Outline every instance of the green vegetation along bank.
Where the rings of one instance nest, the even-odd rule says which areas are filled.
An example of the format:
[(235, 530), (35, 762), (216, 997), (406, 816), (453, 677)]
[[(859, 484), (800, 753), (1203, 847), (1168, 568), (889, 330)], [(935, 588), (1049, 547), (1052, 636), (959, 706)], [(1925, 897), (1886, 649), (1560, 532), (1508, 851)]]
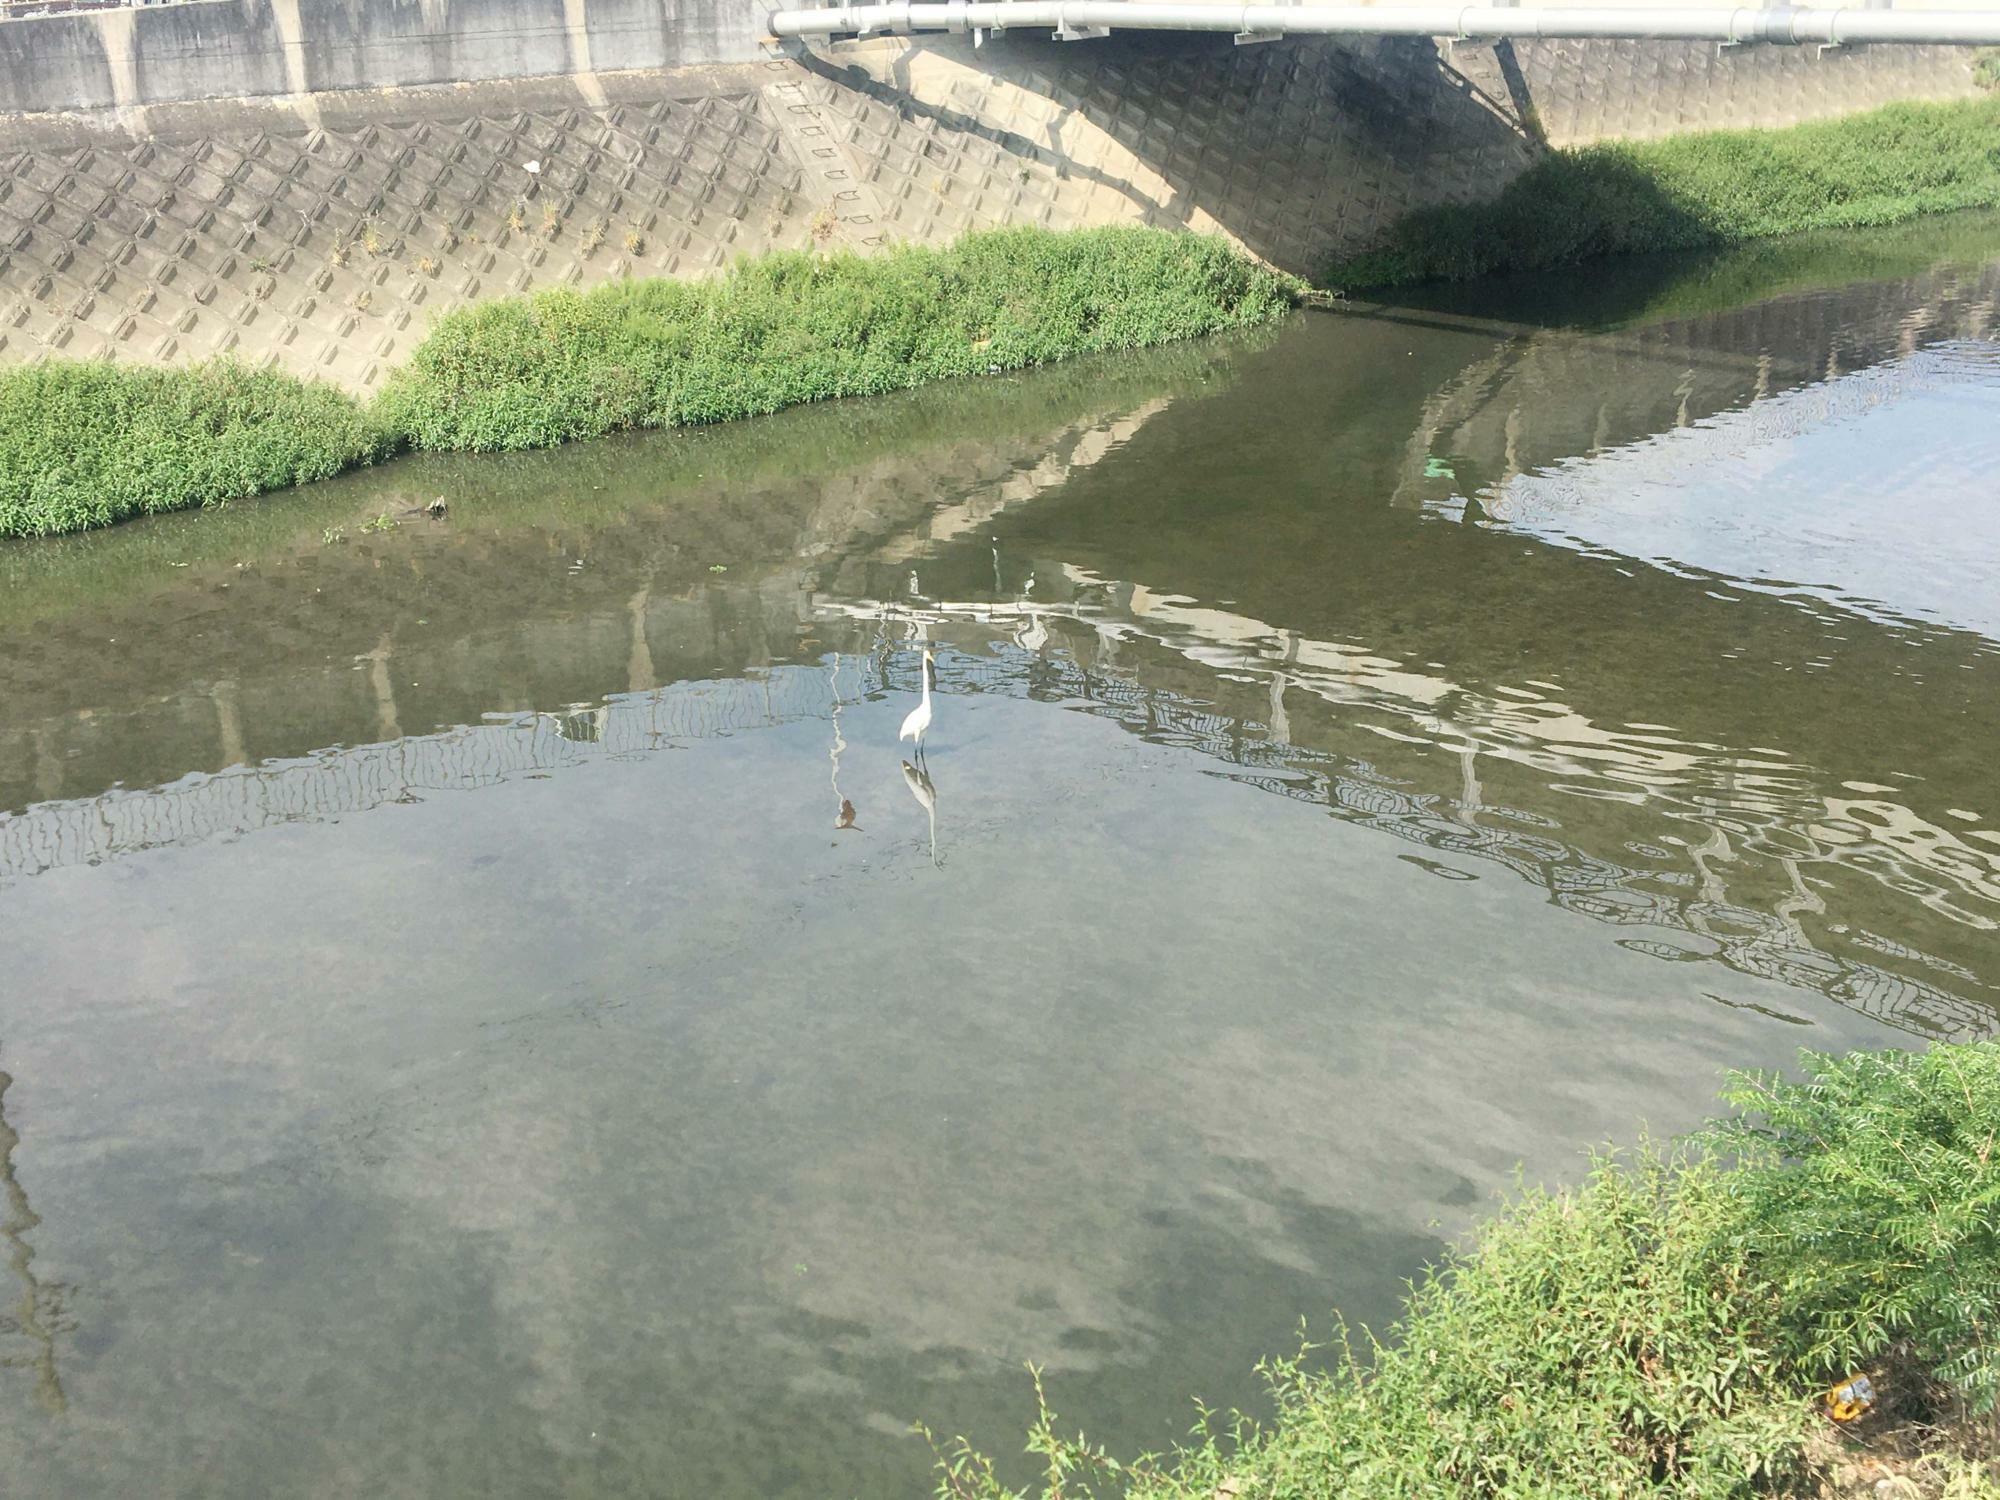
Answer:
[(444, 316), (370, 404), (322, 384), (222, 363), (159, 370), (104, 362), (47, 364), (0, 371), (0, 536), (63, 533), (154, 512), (221, 503), (321, 477), (405, 450), (523, 450), (630, 428), (681, 426), (769, 413), (798, 403), (898, 390), (949, 377), (1019, 369), (1097, 352), (1148, 347), (1272, 319), (1291, 307), (1299, 287), (1216, 238), (1127, 227), (1067, 232), (1020, 228), (972, 235), (945, 249), (902, 248), (874, 258), (789, 252), (744, 261), (714, 281), (622, 281), (584, 293), (562, 290), (477, 305)]
[[(1807, 1081), (1738, 1077), (1726, 1095), (1741, 1112), (1674, 1148), (1600, 1159), (1579, 1189), (1521, 1195), (1484, 1228), (1471, 1248), (1413, 1286), (1403, 1319), (1384, 1343), (1356, 1351), (1348, 1342), (1266, 1366), (1278, 1414), (1270, 1422), (1211, 1422), (1179, 1453), (1124, 1464), (1082, 1440), (1060, 1438), (1046, 1403), (1028, 1444), (1047, 1472), (1032, 1492), (1011, 1490), (963, 1439), (940, 1449), (938, 1494), (948, 1500), (1122, 1496), (1152, 1500), (1379, 1500), (1383, 1497), (1807, 1496), (1861, 1494), (2000, 1496), (2000, 1045), (1981, 1043), (1836, 1058), (1806, 1054)], [(1823, 1394), (1856, 1372), (1870, 1376), (1877, 1401), (1847, 1428), (1832, 1420)]]
[[(1275, 318), (1296, 301), (1303, 288), (1217, 239), (1134, 227), (1067, 232), (1021, 229), (972, 235), (945, 249), (903, 248), (876, 258), (787, 252), (747, 261), (711, 282), (640, 281), (494, 301), (445, 315), (371, 403), (313, 382), (221, 363), (167, 370), (101, 363), (54, 363), (0, 372), (0, 537), (69, 532), (152, 512), (215, 504), (318, 478), (407, 450), (524, 450), (625, 429), (718, 422), (839, 396), (879, 394), (946, 378), (1042, 365), (1088, 353), (1143, 348)], [(1941, 211), (2000, 205), (2000, 96), (1953, 103), (1903, 106), (1781, 130), (1719, 132), (1553, 153), (1489, 202), (1427, 209), (1401, 222), (1385, 246), (1328, 268), (1328, 285), (1359, 289), (1535, 269), (1628, 252), (1713, 247), (1820, 229), (1890, 224)]]
[(2000, 205), (2000, 96), (1945, 103), (1901, 104), (1845, 118), (1771, 130), (1720, 131), (1551, 152), (1490, 201), (1425, 208), (1401, 221), (1381, 248), (1335, 262), (1324, 271), (1327, 285), (1351, 291), (1548, 268), (1612, 255), (1721, 246), (1812, 230), (1887, 225), (1933, 213)]

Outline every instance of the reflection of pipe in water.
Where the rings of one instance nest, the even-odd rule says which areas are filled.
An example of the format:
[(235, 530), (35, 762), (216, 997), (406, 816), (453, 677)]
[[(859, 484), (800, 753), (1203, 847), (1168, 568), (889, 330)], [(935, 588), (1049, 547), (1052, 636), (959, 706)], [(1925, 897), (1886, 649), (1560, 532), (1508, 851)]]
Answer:
[[(1290, 684), (1290, 677), (1285, 671), (1274, 669), (1271, 674), (1270, 703), (1267, 728), (1270, 738), (1277, 743), (1287, 745), (1291, 744), (1291, 730), (1288, 711), (1285, 704), (1285, 693)], [(1279, 660), (1283, 666), (1289, 666), (1298, 662), (1299, 636), (1292, 630), (1282, 630), (1278, 633), (1285, 644)]]
[(1482, 790), (1477, 770), (1478, 741), (1469, 731), (1464, 733), (1464, 742), (1459, 751), (1461, 778), (1461, 789), (1458, 812), (1460, 820), (1471, 826), (1478, 826), (1475, 815), (1483, 806)]
[(1812, 946), (1800, 920), (1802, 912), (1824, 917), (1827, 911), (1824, 899), (1806, 887), (1798, 858), (1790, 856), (1776, 856), (1777, 860), (1788, 876), (1794, 894), (1775, 902), (1774, 912), (1797, 942), (1804, 947)]
[(367, 664), (371, 690), (376, 703), (379, 738), (384, 742), (402, 738), (389, 663), (392, 652), (392, 636), (384, 633), (374, 650), (355, 657), (356, 667)]
[(904, 779), (912, 794), (927, 813), (931, 858), (934, 868), (939, 868), (936, 831), (936, 789), (928, 774), (908, 761), (902, 761), (901, 766)]
[(660, 685), (651, 651), (648, 630), (648, 618), (651, 582), (634, 594), (628, 604), (630, 620), (630, 645), (627, 670), (628, 691), (634, 693), (647, 691)]
[(210, 695), (216, 710), (221, 753), (220, 769), (249, 763), (244, 746), (236, 683), (230, 679), (214, 683), (210, 689)]
[(67, 1402), (56, 1365), (54, 1336), (59, 1324), (62, 1286), (43, 1284), (32, 1270), (33, 1249), (24, 1238), (40, 1222), (16, 1176), (13, 1153), (20, 1139), (4, 1118), (4, 1096), (13, 1081), (10, 1075), (0, 1071), (0, 1202), (4, 1202), (4, 1218), (0, 1218), (0, 1244), (4, 1244), (6, 1265), (23, 1287), (12, 1321), (34, 1347), (26, 1356), (0, 1355), (0, 1366), (26, 1367), (36, 1371), (36, 1398), (52, 1413), (64, 1412)]
[(609, 703), (593, 706), (581, 704), (572, 705), (562, 714), (544, 711), (536, 716), (549, 720), (559, 738), (572, 743), (602, 743), (609, 720)]
[(1726, 884), (1710, 863), (1734, 863), (1735, 858), (1728, 836), (1720, 826), (1708, 824), (1708, 837), (1702, 844), (1685, 846), (1695, 870), (1704, 901), (1719, 906), (1727, 902)]
[(839, 652), (834, 652), (829, 670), (832, 732), (830, 783), (836, 803), (836, 830), (858, 829), (855, 820), (857, 815), (853, 803), (842, 795), (839, 786), (840, 757), (846, 746), (841, 727), (841, 715), (843, 704), (839, 690), (839, 674), (842, 662)]
[(31, 743), (34, 751), (34, 770), (36, 794), (41, 800), (53, 802), (59, 798), (63, 781), (63, 760), (57, 749), (52, 724), (45, 722), (34, 727), (30, 732)]

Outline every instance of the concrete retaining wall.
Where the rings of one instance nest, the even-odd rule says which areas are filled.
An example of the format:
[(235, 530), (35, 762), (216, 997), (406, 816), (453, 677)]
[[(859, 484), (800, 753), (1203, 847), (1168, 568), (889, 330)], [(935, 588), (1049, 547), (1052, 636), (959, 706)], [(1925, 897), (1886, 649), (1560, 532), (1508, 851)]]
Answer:
[(1551, 143), (1796, 120), (1970, 89), (1968, 58), (1947, 48), (1729, 49), (1700, 44), (1539, 42), (1456, 49), (1414, 39), (1307, 40), (1240, 48), (1223, 38), (1133, 34), (1074, 46), (1013, 34), (976, 51), (963, 39), (882, 40), (812, 52), (758, 53), (763, 8), (731, 0), (195, 0), (184, 4), (0, 22), (0, 360), (98, 355), (173, 362), (228, 352), (369, 389), (409, 350), (435, 312), (476, 298), (639, 275), (702, 275), (768, 247), (943, 240), (982, 226), (1138, 222), (1224, 233), (1279, 265), (1308, 270), (1330, 252), (1362, 246), (1416, 205), (1490, 195)]
[(768, 8), (758, 0), (184, 0), (180, 3), (0, 20), (0, 113), (117, 106), (130, 108), (211, 100), (522, 79), (753, 60)]

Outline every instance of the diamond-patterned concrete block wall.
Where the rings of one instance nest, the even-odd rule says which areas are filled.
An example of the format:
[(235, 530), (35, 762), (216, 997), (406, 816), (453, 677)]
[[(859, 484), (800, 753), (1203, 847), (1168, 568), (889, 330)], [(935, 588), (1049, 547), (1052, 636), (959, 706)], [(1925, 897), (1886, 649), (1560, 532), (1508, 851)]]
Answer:
[(1029, 222), (1059, 226), (1128, 221), (1226, 232), (1275, 263), (1305, 271), (1332, 246), (1368, 238), (1418, 204), (1485, 193), (1527, 165), (1533, 151), (1520, 128), (1421, 41), (1393, 40), (1221, 48), (1214, 39), (1158, 36), (1092, 47), (1014, 40), (990, 60), (959, 44), (858, 48), (838, 66), (813, 63), (817, 98), (841, 121), (845, 143), (881, 196), (894, 238), (932, 240), (998, 224)]
[(536, 287), (585, 284), (623, 275), (701, 275), (742, 252), (805, 236), (797, 209), (801, 177), (753, 88), (588, 108), (574, 106), (305, 125), (272, 111), (264, 128), (220, 135), (132, 138), (111, 131), (69, 150), (22, 151), (0, 158), (0, 358), (104, 355), (171, 362), (228, 353), (367, 388), (408, 351), (434, 310)]
[(980, 226), (1138, 222), (1225, 232), (1275, 263), (1306, 271), (1328, 252), (1367, 242), (1416, 205), (1492, 194), (1534, 157), (1533, 127), (1561, 142), (1719, 125), (1776, 123), (1970, 87), (1966, 60), (1943, 49), (1717, 49), (1676, 44), (1522, 43), (1505, 53), (1389, 38), (1230, 47), (1214, 37), (1132, 36), (1073, 46), (1008, 36), (976, 52), (961, 39), (879, 41), (741, 67), (595, 75), (591, 103), (570, 79), (152, 109), (137, 126), (128, 115), (0, 120), (0, 360), (95, 356), (177, 362), (226, 353), (369, 389), (410, 352), (433, 313), (483, 297), (632, 276), (710, 274), (739, 254), (784, 245), (944, 240)]
[(1964, 48), (1863, 45), (1829, 48), (1766, 45), (1721, 47), (1711, 43), (1519, 41), (1511, 45), (1542, 130), (1552, 145), (1573, 145), (1614, 138), (1652, 138), (1680, 132), (1748, 126), (1782, 126), (1847, 113), (1899, 100), (1963, 96), (1973, 89), (1970, 52)]

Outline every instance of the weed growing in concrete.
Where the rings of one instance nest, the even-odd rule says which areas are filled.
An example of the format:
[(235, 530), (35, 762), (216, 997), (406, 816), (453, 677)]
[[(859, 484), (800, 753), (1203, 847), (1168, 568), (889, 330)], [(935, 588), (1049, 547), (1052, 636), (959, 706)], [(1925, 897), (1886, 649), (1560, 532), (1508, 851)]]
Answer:
[(646, 242), (644, 236), (637, 228), (627, 230), (623, 240), (624, 247), (628, 253), (636, 256), (644, 253)]
[(1545, 268), (1609, 255), (1718, 246), (1811, 230), (1893, 224), (1928, 213), (2000, 204), (2000, 98), (1938, 104), (1901, 104), (1864, 114), (1781, 129), (1709, 132), (1640, 143), (1618, 143), (1550, 154), (1491, 201), (1423, 209), (1401, 221), (1381, 248), (1335, 262), (1323, 275), (1328, 284), (1350, 290)]

